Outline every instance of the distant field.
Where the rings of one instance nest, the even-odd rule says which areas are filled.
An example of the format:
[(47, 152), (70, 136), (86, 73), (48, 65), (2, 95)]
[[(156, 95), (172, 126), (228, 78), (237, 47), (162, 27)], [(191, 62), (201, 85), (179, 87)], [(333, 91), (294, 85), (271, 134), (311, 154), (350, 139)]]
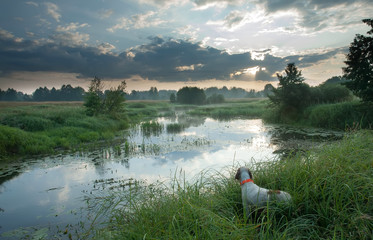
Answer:
[(75, 106), (83, 105), (83, 102), (81, 101), (74, 101), (68, 102), (64, 101), (64, 102), (55, 101), (52, 101), (48, 102), (0, 102), (0, 109), (12, 107), (24, 106), (41, 105), (68, 105)]

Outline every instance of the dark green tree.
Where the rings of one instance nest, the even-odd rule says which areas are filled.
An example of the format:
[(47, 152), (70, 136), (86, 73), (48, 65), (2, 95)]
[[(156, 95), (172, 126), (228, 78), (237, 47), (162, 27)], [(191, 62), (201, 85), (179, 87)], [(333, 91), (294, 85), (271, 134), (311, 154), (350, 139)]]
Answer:
[(344, 83), (353, 93), (359, 97), (365, 102), (373, 102), (373, 36), (373, 19), (366, 19), (361, 20), (372, 28), (367, 33), (371, 36), (366, 36), (357, 34), (354, 40), (350, 45), (348, 54), (345, 63), (348, 66), (344, 68), (343, 67), (344, 77), (352, 81)]
[(86, 111), (87, 115), (93, 116), (103, 112), (103, 106), (102, 102), (103, 96), (103, 84), (99, 78), (97, 77), (93, 77), (95, 78), (91, 81), (89, 89), (85, 96), (84, 103), (85, 108), (86, 106)]
[(105, 97), (103, 102), (104, 110), (106, 113), (115, 118), (119, 118), (121, 112), (122, 113), (124, 109), (125, 96), (126, 82), (123, 80), (119, 86), (116, 87), (118, 88), (113, 88), (108, 91), (106, 91)]
[(204, 90), (196, 87), (184, 87), (178, 91), (177, 94), (177, 102), (185, 104), (193, 104), (200, 105), (205, 103), (206, 97)]
[(288, 115), (285, 117), (292, 118), (296, 117), (299, 113), (303, 111), (305, 107), (309, 104), (311, 92), (310, 88), (308, 84), (303, 83), (304, 79), (302, 76), (301, 71), (297, 69), (294, 63), (289, 63), (285, 70), (285, 75), (276, 74), (279, 80), (279, 86), (277, 89), (273, 88), (273, 95), (268, 96), (273, 106), (278, 108), (281, 115)]
[(49, 101), (50, 99), (50, 90), (46, 87), (42, 88), (41, 86), (40, 88), (36, 89), (34, 93), (33, 94), (33, 100), (38, 101)]
[(120, 114), (124, 109), (125, 96), (126, 82), (122, 81), (120, 85), (115, 88), (111, 88), (110, 90), (106, 90), (104, 95), (103, 90), (104, 86), (100, 79), (95, 76), (91, 83), (89, 89), (85, 96), (85, 100), (84, 105), (86, 108), (86, 114), (92, 116), (100, 114), (107, 114), (114, 118), (119, 118)]

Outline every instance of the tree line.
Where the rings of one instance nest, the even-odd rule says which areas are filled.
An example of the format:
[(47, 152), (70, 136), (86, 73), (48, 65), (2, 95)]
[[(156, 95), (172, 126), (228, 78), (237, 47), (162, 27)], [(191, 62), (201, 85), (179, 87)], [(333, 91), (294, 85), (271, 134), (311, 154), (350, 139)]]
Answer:
[[(50, 89), (46, 87), (40, 87), (31, 94), (26, 94), (19, 92), (12, 88), (4, 91), (0, 89), (0, 101), (84, 101), (84, 96), (88, 93), (81, 87), (73, 87), (69, 84), (67, 84), (58, 89), (54, 88)], [(243, 88), (233, 87), (229, 89), (225, 86), (221, 88), (213, 87), (204, 89), (206, 96), (214, 98), (221, 95), (225, 98), (255, 98), (266, 97), (274, 87), (268, 83), (262, 91), (256, 91), (252, 89), (248, 91)], [(147, 91), (140, 91), (132, 90), (131, 93), (125, 93), (125, 98), (128, 100), (169, 100), (171, 95), (178, 92), (175, 90), (158, 90), (157, 87), (152, 87)], [(109, 90), (103, 91), (103, 94)]]
[(84, 101), (85, 90), (81, 87), (73, 87), (69, 84), (65, 85), (61, 85), (63, 86), (59, 89), (54, 88), (50, 89), (46, 87), (41, 87), (35, 90), (31, 95), (16, 91), (12, 88), (8, 88), (8, 90), (4, 91), (0, 89), (0, 101)]

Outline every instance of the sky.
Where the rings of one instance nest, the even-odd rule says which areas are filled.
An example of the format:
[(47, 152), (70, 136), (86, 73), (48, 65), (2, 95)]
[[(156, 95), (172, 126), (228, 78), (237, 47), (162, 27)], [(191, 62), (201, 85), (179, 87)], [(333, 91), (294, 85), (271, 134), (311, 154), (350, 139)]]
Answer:
[(319, 84), (331, 77), (341, 75), (349, 45), (357, 34), (365, 34), (369, 29), (361, 20), (367, 18), (372, 18), (373, 0), (179, 0), (40, 0), (0, 0), (0, 89), (12, 88), (27, 93), (32, 93), (37, 87), (60, 88), (64, 83), (87, 88), (91, 80), (96, 76), (103, 80), (106, 88), (115, 87), (122, 79), (127, 81), (127, 91), (136, 90), (147, 90), (154, 86), (159, 89), (172, 89), (177, 90), (184, 86), (197, 86), (203, 88), (214, 86), (240, 87), (246, 89), (262, 90), (268, 82), (277, 87), (278, 81), (275, 73), (282, 73), (288, 63), (294, 63), (301, 70), (306, 82), (312, 86)]

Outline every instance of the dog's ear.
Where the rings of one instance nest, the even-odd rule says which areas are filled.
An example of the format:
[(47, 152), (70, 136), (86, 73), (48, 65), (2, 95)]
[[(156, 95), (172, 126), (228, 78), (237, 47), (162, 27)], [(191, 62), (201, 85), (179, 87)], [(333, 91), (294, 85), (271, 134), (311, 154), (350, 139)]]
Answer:
[(239, 168), (236, 173), (235, 178), (235, 179), (240, 180), (240, 174), (241, 176), (240, 168)]
[(248, 174), (249, 172), (250, 179), (253, 179), (251, 171), (247, 168)]

